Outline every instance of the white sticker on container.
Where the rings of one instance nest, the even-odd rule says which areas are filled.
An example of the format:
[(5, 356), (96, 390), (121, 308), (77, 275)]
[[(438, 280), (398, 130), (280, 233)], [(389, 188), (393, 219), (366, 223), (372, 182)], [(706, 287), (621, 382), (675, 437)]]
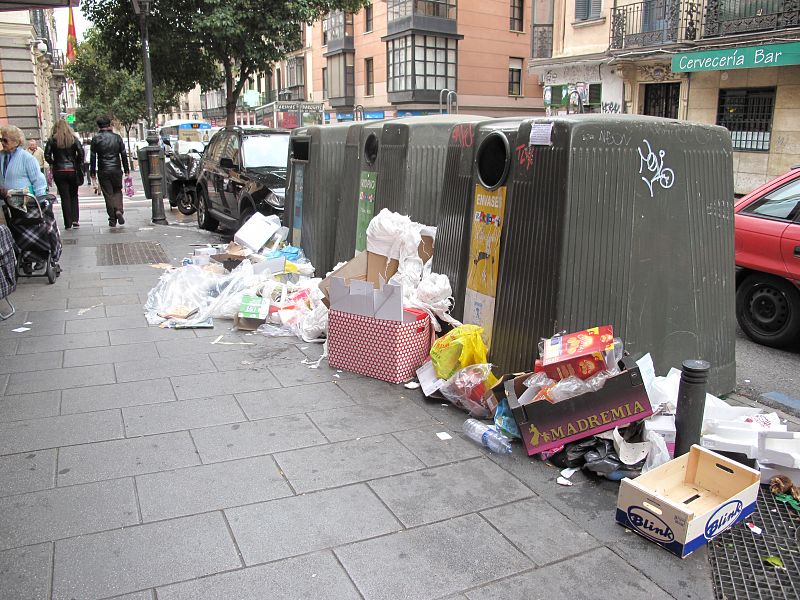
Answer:
[(544, 145), (548, 146), (552, 145), (551, 133), (552, 134), (553, 123), (532, 123), (529, 141), (529, 145)]

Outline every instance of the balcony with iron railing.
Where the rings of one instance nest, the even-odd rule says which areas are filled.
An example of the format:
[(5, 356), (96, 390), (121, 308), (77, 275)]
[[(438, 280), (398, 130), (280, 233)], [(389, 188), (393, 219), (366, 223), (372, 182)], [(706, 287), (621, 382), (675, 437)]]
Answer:
[(704, 22), (703, 37), (717, 37), (726, 35), (765, 31), (775, 31), (800, 26), (800, 3), (796, 0), (706, 0), (706, 5), (704, 11)]

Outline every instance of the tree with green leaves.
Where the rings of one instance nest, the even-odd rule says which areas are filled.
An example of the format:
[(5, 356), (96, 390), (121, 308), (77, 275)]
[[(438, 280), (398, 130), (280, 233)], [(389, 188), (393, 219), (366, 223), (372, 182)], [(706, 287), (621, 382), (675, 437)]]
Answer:
[[(271, 73), (272, 65), (286, 58), (288, 54), (301, 48), (301, 27), (319, 19), (330, 11), (337, 10), (356, 12), (371, 0), (151, 0), (148, 24), (152, 70), (154, 82), (170, 82), (190, 89), (197, 83), (206, 91), (224, 85), (226, 96), (227, 125), (233, 125), (238, 100), (248, 79), (259, 73)], [(141, 60), (141, 41), (137, 20), (129, 0), (82, 0), (81, 9), (90, 21), (103, 25), (99, 31), (105, 45), (110, 49), (113, 66), (132, 68)]]

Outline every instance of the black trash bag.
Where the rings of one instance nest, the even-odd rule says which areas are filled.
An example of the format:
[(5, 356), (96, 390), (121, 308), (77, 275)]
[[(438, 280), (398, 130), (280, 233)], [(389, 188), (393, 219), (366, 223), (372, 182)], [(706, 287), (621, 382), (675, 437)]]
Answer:
[(591, 437), (583, 440), (567, 443), (562, 450), (549, 458), (550, 463), (560, 468), (581, 468), (584, 464), (584, 455), (595, 446), (595, 438)]

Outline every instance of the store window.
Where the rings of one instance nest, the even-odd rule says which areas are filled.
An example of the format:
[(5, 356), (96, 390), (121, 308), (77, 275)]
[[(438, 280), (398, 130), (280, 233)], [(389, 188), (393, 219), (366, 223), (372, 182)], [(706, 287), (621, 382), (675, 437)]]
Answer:
[(741, 151), (769, 151), (775, 99), (775, 88), (721, 89), (719, 93), (719, 100), (717, 116), (717, 124), (727, 128), (731, 134), (733, 149)]
[(374, 96), (374, 73), (373, 58), (366, 58), (365, 61), (365, 96)]
[(523, 59), (519, 58), (509, 58), (508, 77), (508, 96), (521, 96), (522, 94), (521, 82), (522, 78), (522, 67)]
[(510, 31), (523, 32), (523, 20), (524, 0), (510, 0)]
[(575, 21), (581, 21), (599, 18), (601, 14), (602, 0), (575, 0)]

